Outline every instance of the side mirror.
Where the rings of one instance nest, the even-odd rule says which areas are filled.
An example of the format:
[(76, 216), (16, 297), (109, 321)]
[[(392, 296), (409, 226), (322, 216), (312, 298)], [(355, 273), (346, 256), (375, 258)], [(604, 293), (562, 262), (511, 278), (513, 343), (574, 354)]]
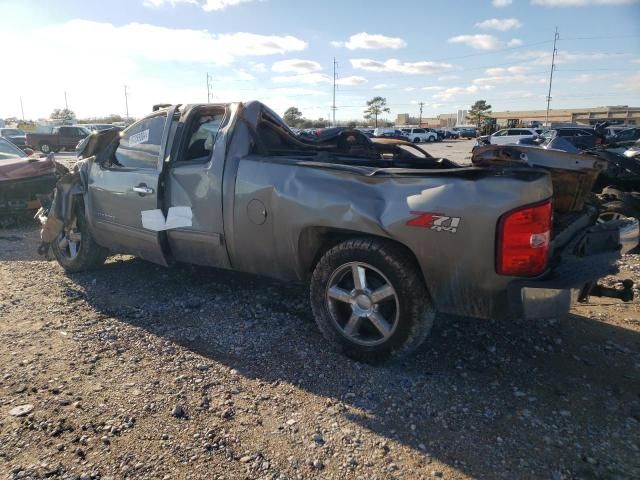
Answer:
[(23, 150), (27, 156), (32, 156), (34, 154), (34, 150), (30, 148), (23, 148)]

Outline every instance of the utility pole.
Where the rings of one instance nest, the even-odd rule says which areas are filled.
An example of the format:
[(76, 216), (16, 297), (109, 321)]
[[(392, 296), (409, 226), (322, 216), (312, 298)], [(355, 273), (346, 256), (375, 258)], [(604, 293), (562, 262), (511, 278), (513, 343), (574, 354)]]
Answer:
[(65, 89), (64, 94), (65, 103), (65, 107), (68, 111), (67, 93)]
[(20, 102), (22, 117), (23, 123), (25, 120), (23, 104), (23, 99), (21, 95), (20, 98)]
[(424, 102), (420, 102), (419, 104), (420, 108), (419, 113), (419, 118), (418, 127), (420, 128), (421, 126), (423, 110)]
[(128, 86), (124, 85), (124, 91), (125, 103), (126, 113), (126, 117), (125, 121), (128, 122), (129, 117), (128, 104), (128, 98), (127, 87)]
[(554, 44), (552, 57), (552, 61), (550, 73), (549, 86), (547, 98), (547, 104), (545, 122), (545, 126), (549, 127), (549, 113), (551, 98), (551, 92), (552, 86), (553, 74), (555, 67), (555, 60), (557, 53), (557, 43), (559, 36), (558, 28), (556, 27), (554, 38)]
[(211, 103), (212, 85), (212, 78), (207, 71), (206, 75), (207, 89), (207, 103)]
[(333, 59), (333, 93), (332, 114), (332, 126), (336, 126), (335, 116), (336, 110), (335, 100), (336, 98), (336, 88), (337, 70), (336, 72), (337, 63), (335, 57)]

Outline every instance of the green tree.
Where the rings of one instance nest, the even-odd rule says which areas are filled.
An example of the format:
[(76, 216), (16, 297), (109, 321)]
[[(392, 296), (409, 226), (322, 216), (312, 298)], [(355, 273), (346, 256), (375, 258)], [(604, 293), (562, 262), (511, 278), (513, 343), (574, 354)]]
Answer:
[(72, 110), (65, 108), (63, 109), (54, 109), (50, 116), (51, 119), (70, 120), (74, 119), (75, 118), (75, 114)]
[(289, 107), (285, 112), (283, 118), (286, 124), (291, 127), (296, 127), (303, 122), (303, 115), (301, 111), (296, 107)]
[(467, 114), (467, 118), (475, 124), (478, 129), (481, 125), (484, 119), (489, 117), (489, 115), (491, 112), (492, 106), (484, 100), (477, 100), (471, 107)]
[(364, 118), (368, 120), (373, 119), (376, 128), (378, 125), (378, 116), (384, 113), (389, 113), (390, 109), (386, 105), (386, 98), (377, 96), (366, 102), (367, 107), (364, 112)]

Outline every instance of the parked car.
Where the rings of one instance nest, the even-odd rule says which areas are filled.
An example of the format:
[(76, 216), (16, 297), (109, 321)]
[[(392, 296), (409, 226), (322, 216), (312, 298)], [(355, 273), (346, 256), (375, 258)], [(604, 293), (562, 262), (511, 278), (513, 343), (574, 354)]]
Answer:
[(472, 138), (472, 139), (477, 137), (477, 129), (474, 127), (466, 127), (460, 126), (462, 127), (453, 127), (455, 128), (451, 129), (457, 133), (459, 138)]
[(44, 153), (57, 152), (64, 149), (74, 149), (80, 141), (90, 134), (91, 131), (81, 126), (59, 126), (52, 129), (51, 133), (34, 133), (30, 132), (26, 134), (26, 145), (32, 148), (38, 149)]
[(437, 130), (441, 135), (443, 139), (455, 139), (460, 138), (460, 134), (458, 131), (451, 128), (439, 128), (441, 129), (437, 129)]
[(52, 157), (45, 157), (29, 156), (15, 145), (4, 138), (0, 138), (0, 216), (4, 216), (37, 209), (40, 205), (38, 195), (49, 195), (57, 181), (55, 174), (55, 167)]
[(603, 132), (607, 139), (611, 138), (612, 137), (622, 130), (624, 130), (632, 127), (625, 125), (609, 125), (603, 128), (604, 132)]
[(400, 131), (408, 138), (414, 143), (429, 142), (434, 142), (439, 138), (436, 132), (425, 128), (401, 128)]
[(597, 143), (597, 138), (595, 130), (593, 128), (585, 127), (581, 128), (575, 127), (562, 127), (558, 128), (555, 128), (543, 131), (541, 136), (549, 140), (560, 136), (578, 148), (584, 150), (594, 148)]
[(16, 128), (0, 128), (0, 137), (5, 139), (9, 141), (15, 145), (21, 148), (26, 147), (26, 135), (24, 131), (20, 129)]
[(640, 128), (635, 127), (633, 128), (629, 128), (618, 131), (613, 136), (608, 138), (608, 143), (613, 143), (632, 142), (636, 140), (640, 139)]
[(514, 144), (519, 140), (528, 138), (532, 139), (538, 136), (539, 132), (534, 129), (524, 128), (511, 128), (507, 129), (503, 129), (485, 137), (480, 137), (485, 143), (497, 145)]
[(407, 137), (406, 133), (398, 129), (390, 128), (381, 128), (374, 130), (374, 136), (371, 138), (389, 138), (401, 140), (405, 140), (406, 141), (410, 139)]
[[(539, 149), (548, 167), (554, 163), (585, 175), (567, 177), (556, 193), (550, 170), (523, 164), (521, 154), (499, 166), (460, 166), (433, 158), (409, 142), (373, 141), (355, 130), (340, 130), (321, 141), (310, 142), (295, 136), (275, 113), (257, 101), (244, 104), (193, 105), (168, 107), (149, 115), (97, 147), (107, 131), (93, 135), (74, 174), (62, 178), (43, 231), (59, 264), (70, 273), (100, 266), (111, 252), (126, 252), (165, 266), (173, 262), (185, 262), (270, 276), (288, 282), (309, 282), (312, 313), (323, 335), (351, 357), (372, 362), (412, 352), (428, 334), (436, 312), (486, 318), (517, 315), (527, 318), (556, 316), (568, 312), (572, 289), (609, 273), (620, 254), (620, 232), (630, 224), (619, 221), (596, 226), (591, 208), (584, 201), (590, 187), (582, 176), (594, 176), (598, 170), (591, 159)], [(567, 200), (555, 196), (573, 190), (573, 207), (567, 209)]]

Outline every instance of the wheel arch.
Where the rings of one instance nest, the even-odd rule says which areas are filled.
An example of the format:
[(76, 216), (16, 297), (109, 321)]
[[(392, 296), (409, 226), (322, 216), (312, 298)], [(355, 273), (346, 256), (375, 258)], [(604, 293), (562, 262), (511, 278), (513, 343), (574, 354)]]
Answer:
[(340, 243), (348, 240), (357, 238), (378, 239), (393, 245), (402, 250), (414, 261), (418, 268), (422, 282), (428, 290), (428, 284), (416, 255), (408, 246), (394, 239), (380, 235), (351, 230), (332, 227), (307, 227), (301, 231), (298, 241), (298, 261), (300, 270), (304, 280), (308, 280), (311, 276), (315, 267), (323, 255), (329, 250)]

